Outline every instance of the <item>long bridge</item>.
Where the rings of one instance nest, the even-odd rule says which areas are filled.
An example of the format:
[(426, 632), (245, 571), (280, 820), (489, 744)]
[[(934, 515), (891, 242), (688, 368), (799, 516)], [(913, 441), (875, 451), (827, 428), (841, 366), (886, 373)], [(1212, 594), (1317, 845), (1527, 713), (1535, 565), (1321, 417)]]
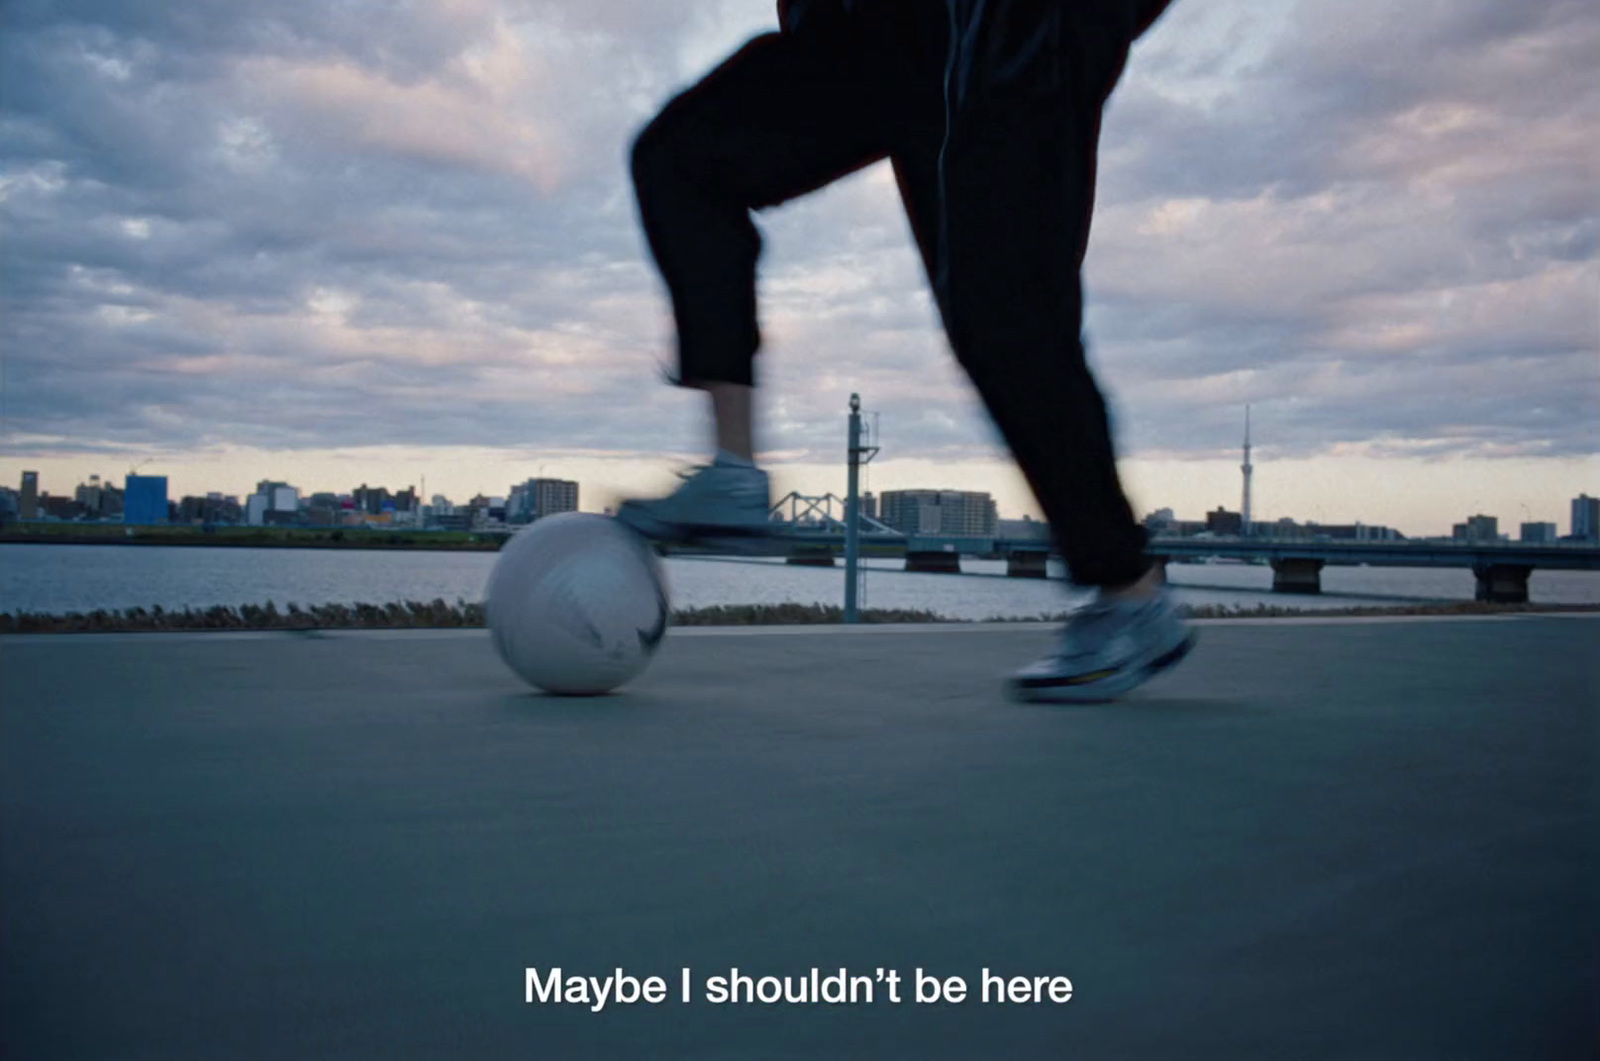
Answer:
[[(1529, 577), (1534, 570), (1600, 570), (1600, 543), (1568, 542), (1557, 543), (1455, 542), (1431, 540), (1354, 541), (1260, 537), (1157, 537), (1150, 540), (1149, 551), (1159, 564), (1214, 558), (1271, 565), (1274, 592), (1313, 594), (1321, 591), (1321, 570), (1328, 565), (1469, 568), (1476, 574), (1478, 600), (1501, 602), (1527, 602)], [(864, 555), (903, 556), (908, 571), (959, 573), (962, 557), (1005, 559), (1009, 576), (1045, 578), (1049, 559), (1056, 555), (1052, 542), (1045, 534), (1023, 537), (905, 534), (882, 522), (862, 516), (860, 538)], [(830, 566), (845, 543), (845, 524), (832, 511), (833, 494), (814, 499), (790, 495), (774, 506), (774, 552), (787, 555), (791, 563)]]

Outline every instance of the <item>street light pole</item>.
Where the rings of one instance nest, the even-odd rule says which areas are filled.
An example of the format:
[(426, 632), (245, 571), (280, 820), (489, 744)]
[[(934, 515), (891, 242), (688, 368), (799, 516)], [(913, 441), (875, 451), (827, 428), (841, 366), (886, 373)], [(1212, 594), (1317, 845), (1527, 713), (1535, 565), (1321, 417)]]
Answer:
[(876, 445), (862, 445), (862, 424), (859, 395), (853, 393), (850, 398), (850, 412), (848, 424), (848, 473), (845, 506), (845, 586), (844, 621), (851, 624), (859, 622), (858, 597), (860, 554), (860, 466), (869, 461), (879, 451)]
[(848, 423), (848, 472), (845, 511), (845, 576), (844, 621), (849, 624), (858, 623), (859, 509), (859, 484), (861, 419), (859, 395), (853, 393), (850, 398), (850, 413)]

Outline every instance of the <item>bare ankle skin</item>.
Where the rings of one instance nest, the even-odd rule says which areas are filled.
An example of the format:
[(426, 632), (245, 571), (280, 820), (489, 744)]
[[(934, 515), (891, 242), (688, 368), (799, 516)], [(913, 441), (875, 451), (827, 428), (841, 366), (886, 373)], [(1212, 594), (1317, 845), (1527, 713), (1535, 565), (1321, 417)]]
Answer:
[(703, 384), (700, 389), (709, 394), (715, 433), (715, 444), (719, 449), (746, 460), (754, 460), (753, 429), (753, 388), (742, 384), (714, 382)]
[(1100, 588), (1100, 593), (1103, 598), (1110, 600), (1136, 601), (1149, 599), (1157, 595), (1163, 585), (1163, 580), (1157, 566), (1152, 566), (1141, 578), (1132, 583), (1114, 587), (1110, 586)]

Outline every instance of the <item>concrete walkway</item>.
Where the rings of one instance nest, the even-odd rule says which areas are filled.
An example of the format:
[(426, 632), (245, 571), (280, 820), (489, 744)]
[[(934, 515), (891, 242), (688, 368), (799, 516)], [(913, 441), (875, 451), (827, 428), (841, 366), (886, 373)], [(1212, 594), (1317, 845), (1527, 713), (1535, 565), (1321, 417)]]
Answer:
[[(1485, 620), (1228, 622), (1207, 624), (1192, 661), (1117, 707), (1049, 708), (1005, 703), (996, 676), (1045, 647), (1047, 631), (1022, 626), (674, 632), (652, 669), (624, 695), (578, 702), (531, 695), (500, 665), (482, 632), (45, 636), (0, 638), (0, 1052), (6, 1059), (499, 1058), (1590, 1058), (1600, 1035), (1600, 622), (1588, 616)], [(877, 980), (872, 1004), (711, 1004), (703, 982), (735, 967), (754, 976), (899, 971), (901, 1003)], [(525, 968), (665, 978), (668, 1000), (656, 1005), (525, 1003)], [(1069, 1003), (982, 1002), (983, 969), (1006, 976), (1069, 976)], [(962, 1003), (916, 1004), (911, 979), (916, 968), (969, 983)], [(680, 968), (690, 967), (695, 1001), (678, 1000)]]

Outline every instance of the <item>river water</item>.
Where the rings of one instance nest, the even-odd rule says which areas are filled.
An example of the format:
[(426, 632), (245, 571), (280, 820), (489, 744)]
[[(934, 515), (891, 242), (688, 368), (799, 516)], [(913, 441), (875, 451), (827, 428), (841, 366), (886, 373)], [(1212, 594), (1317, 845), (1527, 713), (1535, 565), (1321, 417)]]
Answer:
[[(156, 606), (171, 609), (250, 604), (298, 605), (479, 600), (496, 554), (462, 552), (0, 544), (0, 611), (57, 613)], [(1323, 570), (1321, 596), (1272, 594), (1270, 568), (1264, 565), (1170, 565), (1168, 574), (1182, 604), (1253, 608), (1263, 605), (1313, 609), (1472, 600), (1476, 583), (1469, 569), (1330, 567)], [(873, 560), (863, 577), (861, 606), (927, 610), (953, 619), (1023, 618), (1058, 612), (1084, 598), (1058, 581), (1005, 578), (1003, 562), (964, 560), (962, 575), (907, 573), (896, 560)], [(843, 604), (844, 568), (806, 568), (768, 559), (671, 558), (665, 564), (675, 607), (786, 603)], [(1535, 571), (1530, 582), (1530, 596), (1538, 603), (1600, 603), (1600, 572)]]

